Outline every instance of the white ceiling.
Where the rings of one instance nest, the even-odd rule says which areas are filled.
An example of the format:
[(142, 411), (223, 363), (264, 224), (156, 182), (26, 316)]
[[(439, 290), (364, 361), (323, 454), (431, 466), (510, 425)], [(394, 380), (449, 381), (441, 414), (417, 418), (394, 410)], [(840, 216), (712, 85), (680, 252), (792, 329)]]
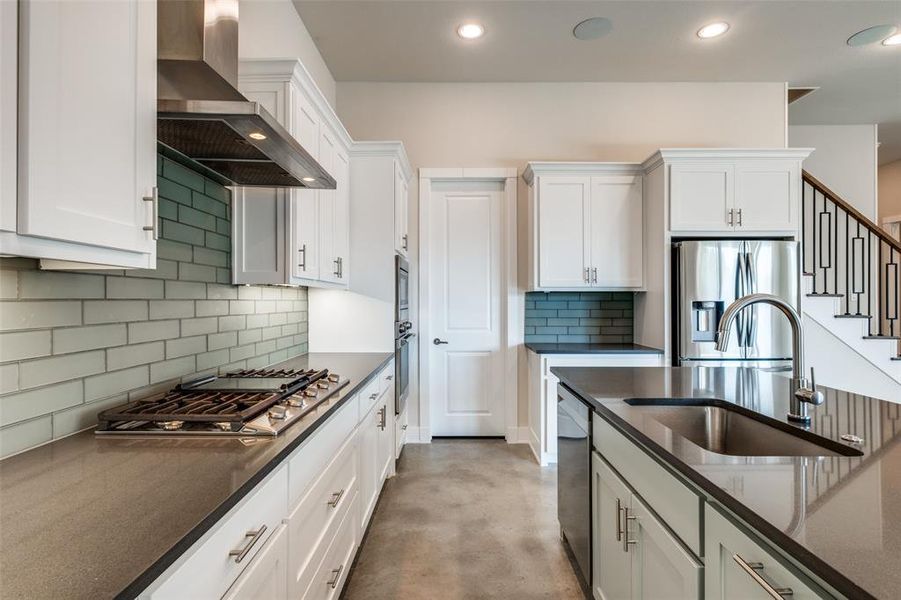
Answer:
[[(849, 48), (844, 40), (859, 30), (881, 23), (901, 24), (901, 0), (790, 1), (772, 0), (717, 1), (646, 0), (602, 1), (504, 1), (294, 0), (295, 5), (337, 81), (457, 82), (540, 81), (788, 81), (791, 86), (820, 86), (820, 90), (790, 106), (790, 124), (880, 124), (880, 163), (901, 159), (901, 46)], [(571, 29), (583, 19), (600, 15), (613, 21), (612, 32), (595, 41), (576, 41)], [(701, 25), (723, 19), (733, 26), (723, 38), (701, 41), (694, 34)], [(467, 19), (483, 23), (487, 35), (473, 43), (457, 38), (455, 27)]]

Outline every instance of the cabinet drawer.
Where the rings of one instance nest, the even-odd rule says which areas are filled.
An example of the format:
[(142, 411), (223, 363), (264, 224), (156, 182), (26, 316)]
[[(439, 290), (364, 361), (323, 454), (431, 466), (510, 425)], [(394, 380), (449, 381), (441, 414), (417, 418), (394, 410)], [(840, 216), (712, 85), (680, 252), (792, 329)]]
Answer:
[(356, 521), (356, 516), (359, 509), (359, 495), (355, 494), (350, 498), (351, 503), (340, 524), (322, 561), (303, 593), (299, 596), (305, 600), (330, 600), (338, 598), (346, 581), (358, 544), (358, 529)]
[(773, 555), (712, 506), (708, 504), (705, 508), (705, 546), (707, 553), (705, 560), (705, 598), (712, 600), (725, 600), (731, 598), (741, 598), (751, 600), (773, 598), (772, 592), (782, 591), (786, 597), (803, 600), (832, 597), (818, 586), (785, 565), (782, 560)]
[(348, 506), (357, 494), (357, 440), (355, 436), (350, 439), (291, 514), (288, 522), (289, 530), (290, 581), (292, 590), (300, 591), (305, 588), (329, 544), (328, 532), (334, 534), (335, 522), (341, 520)]
[(393, 382), (395, 375), (395, 364), (393, 360), (388, 366), (383, 369), (379, 376), (380, 388), (380, 394), (384, 394), (389, 388)]
[(381, 395), (381, 376), (378, 375), (369, 381), (360, 393), (360, 403), (361, 401), (360, 414), (361, 418), (368, 414), (371, 409), (376, 403)]
[[(180, 565), (150, 597), (154, 599), (213, 598), (221, 597), (245, 568), (252, 564), (269, 536), (277, 530), (287, 512), (286, 504), (288, 475), (286, 469), (281, 468), (255, 490), (246, 500), (220, 521), (220, 525), (212, 535), (195, 548), (185, 562)], [(230, 552), (248, 550), (242, 555), (230, 555)], [(253, 532), (264, 531), (254, 537)]]
[(702, 556), (700, 518), (701, 520), (702, 499), (678, 480), (667, 470), (631, 441), (612, 427), (606, 420), (596, 414), (593, 417), (593, 443), (595, 448), (605, 459), (653, 509), (697, 556)]
[(289, 484), (288, 505), (294, 507), (304, 492), (323, 470), (350, 436), (356, 426), (358, 419), (358, 398), (354, 397), (347, 401), (345, 405), (335, 414), (296, 450), (289, 459)]

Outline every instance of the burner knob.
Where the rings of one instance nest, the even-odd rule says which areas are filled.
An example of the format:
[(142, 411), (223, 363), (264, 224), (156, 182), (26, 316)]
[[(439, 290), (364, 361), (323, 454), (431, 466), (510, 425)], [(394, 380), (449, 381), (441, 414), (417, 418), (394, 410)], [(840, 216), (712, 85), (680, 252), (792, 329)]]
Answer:
[(330, 386), (329, 382), (321, 381), (317, 383), (317, 387), (321, 389), (328, 389)]
[(312, 398), (316, 397), (318, 393), (316, 389), (311, 388), (307, 388), (309, 389), (304, 390), (303, 395)]
[(327, 379), (331, 382), (336, 383), (339, 381), (340, 377), (338, 374), (329, 374)]
[(277, 405), (269, 409), (268, 414), (269, 418), (275, 420), (284, 420), (287, 415), (287, 409), (285, 406)]
[(290, 406), (293, 407), (303, 407), (303, 398), (297, 395), (292, 395), (284, 401)]

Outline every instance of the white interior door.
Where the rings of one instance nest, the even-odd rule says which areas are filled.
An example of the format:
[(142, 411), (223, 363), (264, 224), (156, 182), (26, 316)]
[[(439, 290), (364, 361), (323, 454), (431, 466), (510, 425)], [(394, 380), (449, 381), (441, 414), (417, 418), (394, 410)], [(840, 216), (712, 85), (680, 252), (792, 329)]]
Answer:
[(428, 258), (430, 339), (422, 342), (429, 344), (430, 377), (429, 390), (432, 435), (441, 436), (499, 436), (504, 434), (504, 399), (502, 341), (502, 240), (501, 209), (504, 192), (501, 182), (460, 181), (434, 183), (430, 194), (429, 221), (430, 254)]

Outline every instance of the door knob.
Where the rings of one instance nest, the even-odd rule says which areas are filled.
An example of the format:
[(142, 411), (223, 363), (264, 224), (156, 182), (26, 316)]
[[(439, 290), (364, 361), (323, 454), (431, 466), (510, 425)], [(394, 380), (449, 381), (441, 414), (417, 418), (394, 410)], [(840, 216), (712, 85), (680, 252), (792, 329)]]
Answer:
[(436, 338), (433, 339), (433, 344), (436, 345), (448, 344), (450, 342), (442, 340), (441, 339), (436, 337)]

